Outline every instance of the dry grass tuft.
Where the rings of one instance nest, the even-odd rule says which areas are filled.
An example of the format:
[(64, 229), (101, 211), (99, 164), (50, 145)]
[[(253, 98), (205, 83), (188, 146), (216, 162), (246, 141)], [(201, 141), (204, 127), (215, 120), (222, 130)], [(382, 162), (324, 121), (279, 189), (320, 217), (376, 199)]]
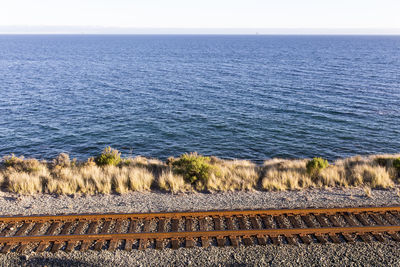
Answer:
[(337, 165), (330, 165), (330, 166), (322, 170), (321, 171), (317, 176), (313, 178), (313, 181), (316, 185), (318, 187), (328, 186), (329, 187), (339, 186), (346, 187), (348, 186), (348, 181), (346, 180), (345, 169), (343, 166)]
[(306, 168), (307, 160), (295, 160), (275, 159), (265, 161), (263, 166), (264, 170), (264, 174), (261, 181), (261, 185), (264, 190), (280, 191), (285, 190), (293, 190), (297, 189), (306, 188), (312, 186), (313, 184), (307, 172)]
[(394, 184), (390, 177), (390, 176), (386, 168), (379, 166), (373, 166), (365, 164), (356, 165), (352, 168), (348, 177), (350, 184), (356, 186), (367, 185), (373, 188), (385, 188), (392, 187)]
[(207, 190), (224, 191), (247, 190), (252, 190), (256, 188), (259, 177), (258, 171), (258, 167), (253, 163), (249, 161), (241, 160), (226, 160), (216, 161), (214, 160), (213, 168), (211, 174), (206, 186)]
[(134, 191), (138, 191), (149, 190), (154, 180), (154, 177), (152, 173), (145, 168), (131, 168), (127, 170), (128, 174), (128, 181), (129, 189)]
[(372, 191), (370, 187), (366, 186), (364, 188), (365, 195), (369, 198), (372, 198)]
[(40, 193), (42, 190), (42, 185), (40, 177), (37, 174), (33, 175), (29, 173), (25, 172), (13, 172), (9, 174), (8, 179), (9, 180), (7, 189), (11, 192), (25, 194), (31, 194)]
[(189, 184), (185, 183), (183, 176), (179, 175), (173, 173), (171, 169), (170, 169), (163, 171), (159, 178), (158, 183), (159, 188), (162, 190), (174, 193), (192, 191), (192, 187)]

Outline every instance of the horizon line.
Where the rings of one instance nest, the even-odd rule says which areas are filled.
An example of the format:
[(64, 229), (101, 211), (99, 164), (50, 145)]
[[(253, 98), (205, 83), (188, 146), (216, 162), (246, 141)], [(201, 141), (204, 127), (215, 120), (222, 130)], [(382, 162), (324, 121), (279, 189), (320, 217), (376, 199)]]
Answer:
[(167, 35), (251, 35), (400, 35), (400, 28), (154, 28), (115, 27), (93, 26), (46, 26), (36, 25), (32, 26), (20, 25), (5, 26), (0, 25), (0, 34), (4, 35), (8, 34), (12, 35), (25, 34), (60, 34), (105, 35), (150, 35), (154, 34)]

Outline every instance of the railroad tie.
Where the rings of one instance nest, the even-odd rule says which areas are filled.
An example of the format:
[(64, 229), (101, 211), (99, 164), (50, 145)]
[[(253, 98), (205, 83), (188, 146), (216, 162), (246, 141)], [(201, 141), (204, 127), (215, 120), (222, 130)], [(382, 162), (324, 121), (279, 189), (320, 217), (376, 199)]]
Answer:
[(295, 246), (297, 246), (297, 242), (296, 244), (294, 237), (291, 235), (286, 234), (284, 235), (283, 236), (285, 240), (286, 238), (287, 244)]
[(323, 227), (329, 227), (329, 225), (326, 220), (326, 215), (324, 214), (317, 214), (319, 215), (315, 215), (315, 217), (322, 228)]
[[(148, 245), (148, 239), (146, 238), (142, 238), (139, 240), (139, 244), (138, 249), (140, 250), (144, 250)], [(147, 218), (144, 220), (143, 233), (148, 233), (150, 230), (150, 220)]]
[[(310, 215), (305, 215), (301, 216), (302, 219), (308, 227), (313, 228), (317, 228), (317, 226), (313, 220), (311, 219), (312, 217), (310, 216), (314, 216), (318, 222), (326, 225), (326, 222), (321, 218), (318, 220), (317, 216), (313, 215), (315, 214), (308, 214)], [(324, 235), (319, 234), (315, 234), (313, 235), (318, 242), (324, 244), (328, 242), (324, 236)]]
[(55, 241), (53, 244), (51, 249), (50, 252), (54, 253), (58, 251), (64, 244), (64, 242), (59, 241)]
[[(29, 231), (27, 235), (30, 236), (36, 235), (41, 229), (43, 225), (43, 222), (39, 222), (35, 223), (33, 228)], [(24, 253), (29, 243), (27, 242), (21, 242), (20, 246), (17, 248), (16, 252), (22, 254)]]
[[(357, 226), (359, 225), (351, 216), (348, 212), (343, 213), (343, 215), (346, 222), (350, 224), (352, 226)], [(357, 234), (361, 239), (362, 241), (366, 242), (370, 242), (372, 241), (371, 237), (369, 233), (361, 233)], [(344, 236), (347, 234), (341, 234)], [(347, 238), (346, 239), (347, 241)]]
[[(112, 222), (111, 220), (106, 220), (103, 225), (101, 229), (100, 234), (104, 234), (108, 233), (109, 230)], [(105, 242), (105, 240), (99, 240), (95, 242), (94, 246), (94, 250), (99, 251), (101, 250)]]
[[(160, 218), (158, 223), (157, 230), (160, 234), (161, 233), (165, 232), (165, 218)], [(162, 249), (163, 247), (164, 239), (160, 238), (155, 240), (155, 245), (156, 249)]]
[(351, 234), (347, 233), (341, 233), (341, 234), (346, 242), (351, 243), (355, 242), (355, 239)]
[(31, 222), (24, 222), (23, 224), (17, 231), (14, 235), (15, 236), (20, 236), (24, 234), (27, 229), (31, 226)]
[[(99, 222), (100, 221), (96, 220), (89, 223), (89, 225), (88, 230), (87, 228), (86, 234), (94, 234), (96, 230), (99, 223)], [(81, 244), (80, 251), (87, 251), (93, 242), (92, 240), (83, 240)]]
[[(292, 235), (285, 234), (283, 237), (286, 239), (287, 243), (291, 245), (297, 245), (297, 243)], [(268, 216), (264, 216), (263, 218), (262, 216), (262, 220), (268, 230), (273, 228), (271, 222), (270, 222), (272, 218), (268, 218)], [(293, 221), (294, 217), (292, 216), (287, 216), (292, 225), (296, 227), (294, 224), (298, 224), (297, 221)], [(280, 242), (279, 241), (277, 238), (269, 236), (273, 244), (276, 243)], [(285, 225), (282, 220), (277, 226), (281, 228), (286, 228), (286, 225)], [(300, 228), (299, 224), (297, 228)]]
[(400, 242), (400, 235), (399, 237), (398, 233), (391, 231), (390, 232), (389, 230), (388, 235), (390, 235), (393, 240), (397, 242)]
[(368, 222), (368, 220), (367, 222), (363, 215), (365, 214), (363, 214), (358, 213), (354, 215), (357, 220), (361, 222), (361, 224), (365, 226), (370, 224)]
[[(186, 217), (185, 224), (185, 230), (188, 232), (193, 232), (193, 218), (189, 217)], [(185, 247), (188, 248), (193, 248), (195, 244), (195, 242), (193, 238), (191, 237), (186, 237), (185, 240)]]
[[(114, 228), (113, 233), (121, 233), (122, 225), (122, 221), (123, 220), (117, 219)], [(111, 239), (109, 245), (108, 250), (110, 251), (114, 251), (116, 249), (118, 242), (119, 241), (115, 239)]]
[(21, 242), (19, 246), (17, 248), (15, 252), (20, 254), (24, 254), (26, 251), (27, 247), (29, 243), (27, 242)]
[(316, 234), (314, 235), (318, 242), (322, 244), (328, 243), (327, 242), (327, 240), (324, 235), (318, 234)]
[(385, 220), (389, 222), (390, 225), (395, 225), (397, 224), (395, 220), (395, 219), (392, 218), (393, 214), (392, 216), (389, 212), (386, 212), (381, 215), (385, 218)]
[[(203, 216), (199, 218), (199, 227), (200, 231), (207, 231), (207, 221), (205, 216)], [(200, 238), (201, 240), (202, 247), (206, 248), (209, 247), (209, 238), (203, 236)]]
[[(49, 236), (54, 235), (54, 234), (59, 226), (60, 224), (60, 222), (58, 221), (53, 221), (50, 226), (47, 230), (45, 234), (45, 235)], [(37, 248), (36, 247), (36, 252), (38, 252), (39, 253), (44, 251), (51, 245), (50, 242), (46, 242), (46, 241), (44, 242), (40, 242)]]
[[(137, 230), (137, 219), (135, 218), (130, 218), (129, 223), (128, 229), (128, 233), (135, 233)], [(134, 240), (132, 239), (126, 239), (125, 241), (125, 245), (124, 247), (125, 251), (131, 251), (133, 247), (133, 244)]]
[[(179, 219), (177, 218), (172, 218), (171, 221), (171, 232), (178, 232), (179, 230)], [(174, 249), (178, 249), (180, 246), (180, 242), (178, 238), (172, 238), (171, 241), (171, 248)]]
[(73, 222), (69, 221), (64, 224), (60, 233), (60, 235), (65, 235), (69, 233), (73, 225)]
[(328, 234), (329, 238), (333, 241), (331, 242), (338, 244), (343, 242), (339, 239), (339, 238), (336, 233), (330, 233)]
[(379, 218), (376, 214), (369, 214), (370, 217), (375, 221), (377, 225), (386, 225), (383, 221), (383, 220)]
[[(83, 221), (79, 221), (81, 222), (78, 222), (75, 229), (72, 234), (75, 235), (81, 234), (85, 225), (85, 222)], [(67, 245), (65, 249), (66, 252), (70, 252), (73, 250), (74, 250), (78, 243), (77, 241), (67, 241)], [(64, 227), (61, 232), (62, 233), (66, 234), (70, 229), (68, 228), (72, 228), (73, 223), (71, 221), (70, 223), (72, 224), (68, 225), (64, 225)]]
[(1, 231), (0, 236), (2, 237), (6, 236), (10, 234), (10, 232), (14, 230), (15, 223), (9, 223), (11, 224), (7, 224), (7, 226)]
[[(246, 221), (244, 216), (237, 216), (238, 221), (239, 225), (239, 229), (242, 230), (247, 230), (247, 226)], [(243, 241), (244, 245), (249, 246), (253, 245), (253, 240), (252, 242), (251, 236), (247, 235), (244, 235), (243, 237)]]
[(335, 227), (341, 227), (341, 225), (337, 220), (335, 216), (336, 215), (329, 215), (327, 216), (329, 220), (333, 225)]
[(43, 241), (42, 243), (41, 241), (36, 249), (36, 252), (39, 253), (40, 253), (46, 250), (46, 249), (50, 244), (49, 242)]
[(376, 240), (380, 242), (385, 242), (385, 239), (381, 233), (377, 232), (373, 232), (371, 233)]
[[(217, 231), (221, 231), (222, 229), (222, 225), (221, 218), (219, 216), (215, 216), (213, 217), (214, 225), (214, 229)], [(217, 245), (219, 247), (224, 247), (225, 245), (225, 237), (219, 235), (219, 236), (216, 237)]]
[(263, 223), (264, 224), (266, 229), (272, 229), (273, 227), (271, 222), (272, 220), (272, 216), (270, 215), (264, 215), (266, 216), (261, 216), (261, 219)]
[[(256, 216), (252, 215), (254, 216), (250, 216), (250, 222), (252, 229), (261, 229), (261, 225), (260, 224), (257, 220)], [(259, 245), (266, 245), (266, 239), (265, 237), (261, 235), (257, 235), (257, 241)]]
[[(297, 217), (293, 215), (289, 215), (291, 216), (287, 216), (288, 219), (294, 228), (302, 228), (302, 227)], [(301, 241), (305, 244), (310, 244), (311, 242), (311, 238), (307, 235), (299, 234), (299, 237)], [(287, 228), (285, 224), (282, 221), (280, 224)], [(283, 220), (283, 219), (284, 218), (280, 219)]]
[[(363, 224), (361, 225), (367, 226), (369, 225), (368, 221), (364, 218), (363, 214), (358, 213), (354, 216)], [(381, 233), (371, 233), (374, 238), (380, 242), (385, 242), (385, 240)], [(379, 225), (385, 225), (385, 223), (373, 214), (371, 214), (370, 217), (372, 217), (375, 222)], [(367, 216), (369, 215), (367, 214), (366, 214)]]

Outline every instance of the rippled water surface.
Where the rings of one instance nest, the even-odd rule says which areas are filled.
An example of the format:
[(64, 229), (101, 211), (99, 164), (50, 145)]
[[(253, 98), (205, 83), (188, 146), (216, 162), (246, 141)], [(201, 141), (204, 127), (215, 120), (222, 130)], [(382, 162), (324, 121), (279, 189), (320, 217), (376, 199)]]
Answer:
[(191, 151), (228, 158), (245, 158), (257, 161), (273, 157), (309, 157), (317, 155), (331, 159), (357, 154), (400, 152), (400, 37), (333, 36), (79, 36), (2, 36), (0, 42), (0, 156), (12, 153), (49, 159), (62, 151), (80, 159), (97, 154), (107, 145), (120, 149), (124, 155), (141, 155), (162, 158)]

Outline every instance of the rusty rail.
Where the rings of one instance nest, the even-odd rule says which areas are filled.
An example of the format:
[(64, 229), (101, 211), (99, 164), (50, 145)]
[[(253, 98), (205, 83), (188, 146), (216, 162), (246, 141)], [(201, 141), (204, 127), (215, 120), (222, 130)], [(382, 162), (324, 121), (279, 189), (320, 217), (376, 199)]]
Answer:
[(400, 241), (400, 207), (367, 207), (363, 208), (298, 209), (227, 211), (216, 211), (118, 214), (76, 214), (51, 216), (47, 215), (0, 217), (0, 252), (5, 253), (12, 251), (23, 253), (27, 251), (50, 251), (55, 252), (59, 250), (69, 251), (76, 250), (84, 251), (90, 249), (99, 250), (106, 249), (110, 250), (121, 249), (129, 250), (136, 249), (155, 248), (159, 249), (167, 247), (172, 248), (201, 246), (206, 247), (213, 245), (217, 246), (262, 245), (273, 244), (277, 245), (286, 244), (290, 245), (331, 242), (336, 243), (361, 241), (365, 242), (378, 241), (384, 242), (388, 240)]

